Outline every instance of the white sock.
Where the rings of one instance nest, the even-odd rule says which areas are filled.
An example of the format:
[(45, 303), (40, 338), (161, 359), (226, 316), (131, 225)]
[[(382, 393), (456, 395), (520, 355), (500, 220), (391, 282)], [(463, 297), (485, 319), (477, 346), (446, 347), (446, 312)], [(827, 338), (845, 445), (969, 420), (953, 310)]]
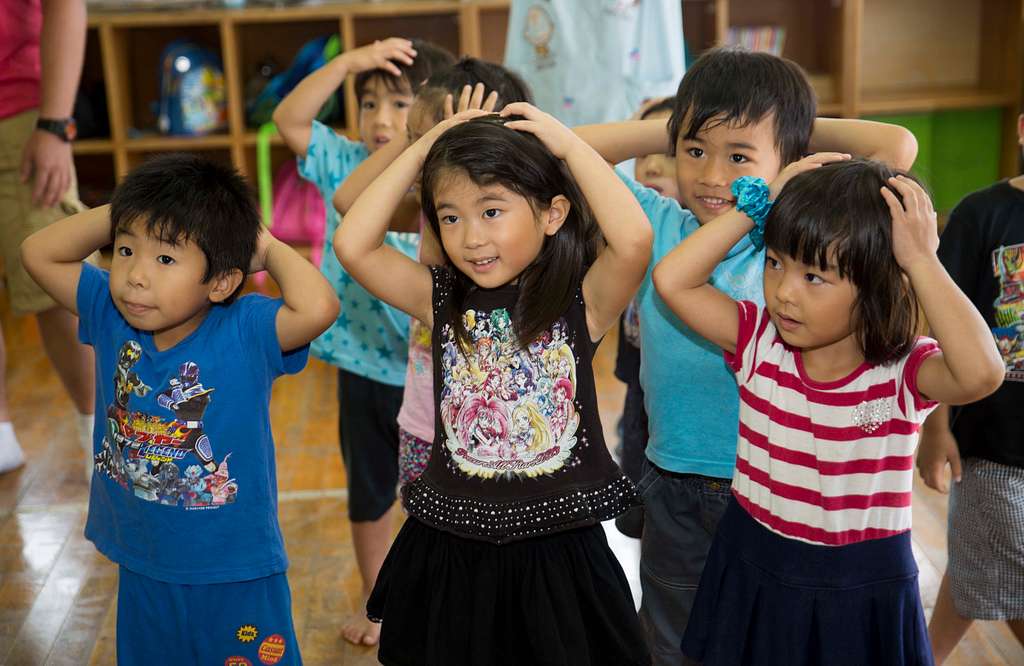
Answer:
[(21, 466), (24, 462), (24, 455), (16, 436), (11, 422), (7, 421), (5, 422), (0, 422), (0, 473), (15, 469)]
[(79, 414), (77, 418), (78, 422), (77, 426), (78, 430), (79, 444), (85, 457), (84, 471), (87, 482), (91, 480), (93, 474), (94, 456), (94, 443), (93, 438), (94, 418), (94, 414)]

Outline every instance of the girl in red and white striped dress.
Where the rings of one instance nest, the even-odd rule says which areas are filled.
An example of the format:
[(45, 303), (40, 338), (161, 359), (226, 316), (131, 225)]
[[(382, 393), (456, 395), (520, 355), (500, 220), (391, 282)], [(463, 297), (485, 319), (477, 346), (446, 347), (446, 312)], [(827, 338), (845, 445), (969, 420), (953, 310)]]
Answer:
[[(683, 642), (683, 652), (704, 664), (932, 664), (910, 541), (913, 458), (919, 426), (938, 402), (957, 404), (973, 401), (997, 389), (1004, 371), (992, 337), (979, 313), (951, 280), (936, 257), (936, 216), (928, 195), (913, 178), (893, 173), (883, 164), (818, 153), (787, 167), (770, 187), (759, 179), (738, 179), (732, 186), (736, 207), (698, 230), (657, 266), (653, 278), (660, 295), (683, 322), (724, 350), (725, 361), (735, 373), (741, 398), (733, 498), (716, 534)], [(707, 282), (716, 264), (747, 233), (765, 246), (764, 303), (736, 302)], [(917, 337), (921, 308), (936, 339)]]

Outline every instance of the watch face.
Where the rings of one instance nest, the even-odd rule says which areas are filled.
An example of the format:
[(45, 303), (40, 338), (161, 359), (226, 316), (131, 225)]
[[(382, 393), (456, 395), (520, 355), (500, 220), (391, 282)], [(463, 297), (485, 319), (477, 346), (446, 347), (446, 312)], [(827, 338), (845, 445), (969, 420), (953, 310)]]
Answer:
[(75, 120), (72, 118), (67, 121), (65, 125), (65, 137), (67, 141), (74, 141), (77, 136), (77, 125)]

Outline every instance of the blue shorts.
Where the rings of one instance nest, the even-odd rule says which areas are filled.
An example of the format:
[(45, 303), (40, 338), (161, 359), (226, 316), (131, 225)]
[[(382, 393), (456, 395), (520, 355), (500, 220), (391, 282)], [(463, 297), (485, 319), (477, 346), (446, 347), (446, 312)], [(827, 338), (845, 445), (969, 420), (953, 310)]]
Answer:
[(237, 583), (190, 585), (166, 583), (135, 573), (122, 566), (119, 570), (117, 621), (117, 661), (120, 666), (136, 666), (142, 664), (154, 666), (294, 666), (302, 663), (292, 621), (290, 588), (285, 573)]

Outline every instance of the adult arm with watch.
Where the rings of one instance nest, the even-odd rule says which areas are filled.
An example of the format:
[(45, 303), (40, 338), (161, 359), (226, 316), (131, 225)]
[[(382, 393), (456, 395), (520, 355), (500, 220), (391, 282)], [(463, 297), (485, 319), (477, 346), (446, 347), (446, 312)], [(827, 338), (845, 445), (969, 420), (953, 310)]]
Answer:
[(56, 205), (71, 185), (73, 169), (71, 146), (75, 128), (71, 117), (83, 63), (86, 34), (86, 9), (83, 0), (42, 0), (43, 23), (40, 38), (41, 84), (38, 126), (23, 147), (20, 174), (23, 183), (33, 182), (33, 204), (46, 208)]

